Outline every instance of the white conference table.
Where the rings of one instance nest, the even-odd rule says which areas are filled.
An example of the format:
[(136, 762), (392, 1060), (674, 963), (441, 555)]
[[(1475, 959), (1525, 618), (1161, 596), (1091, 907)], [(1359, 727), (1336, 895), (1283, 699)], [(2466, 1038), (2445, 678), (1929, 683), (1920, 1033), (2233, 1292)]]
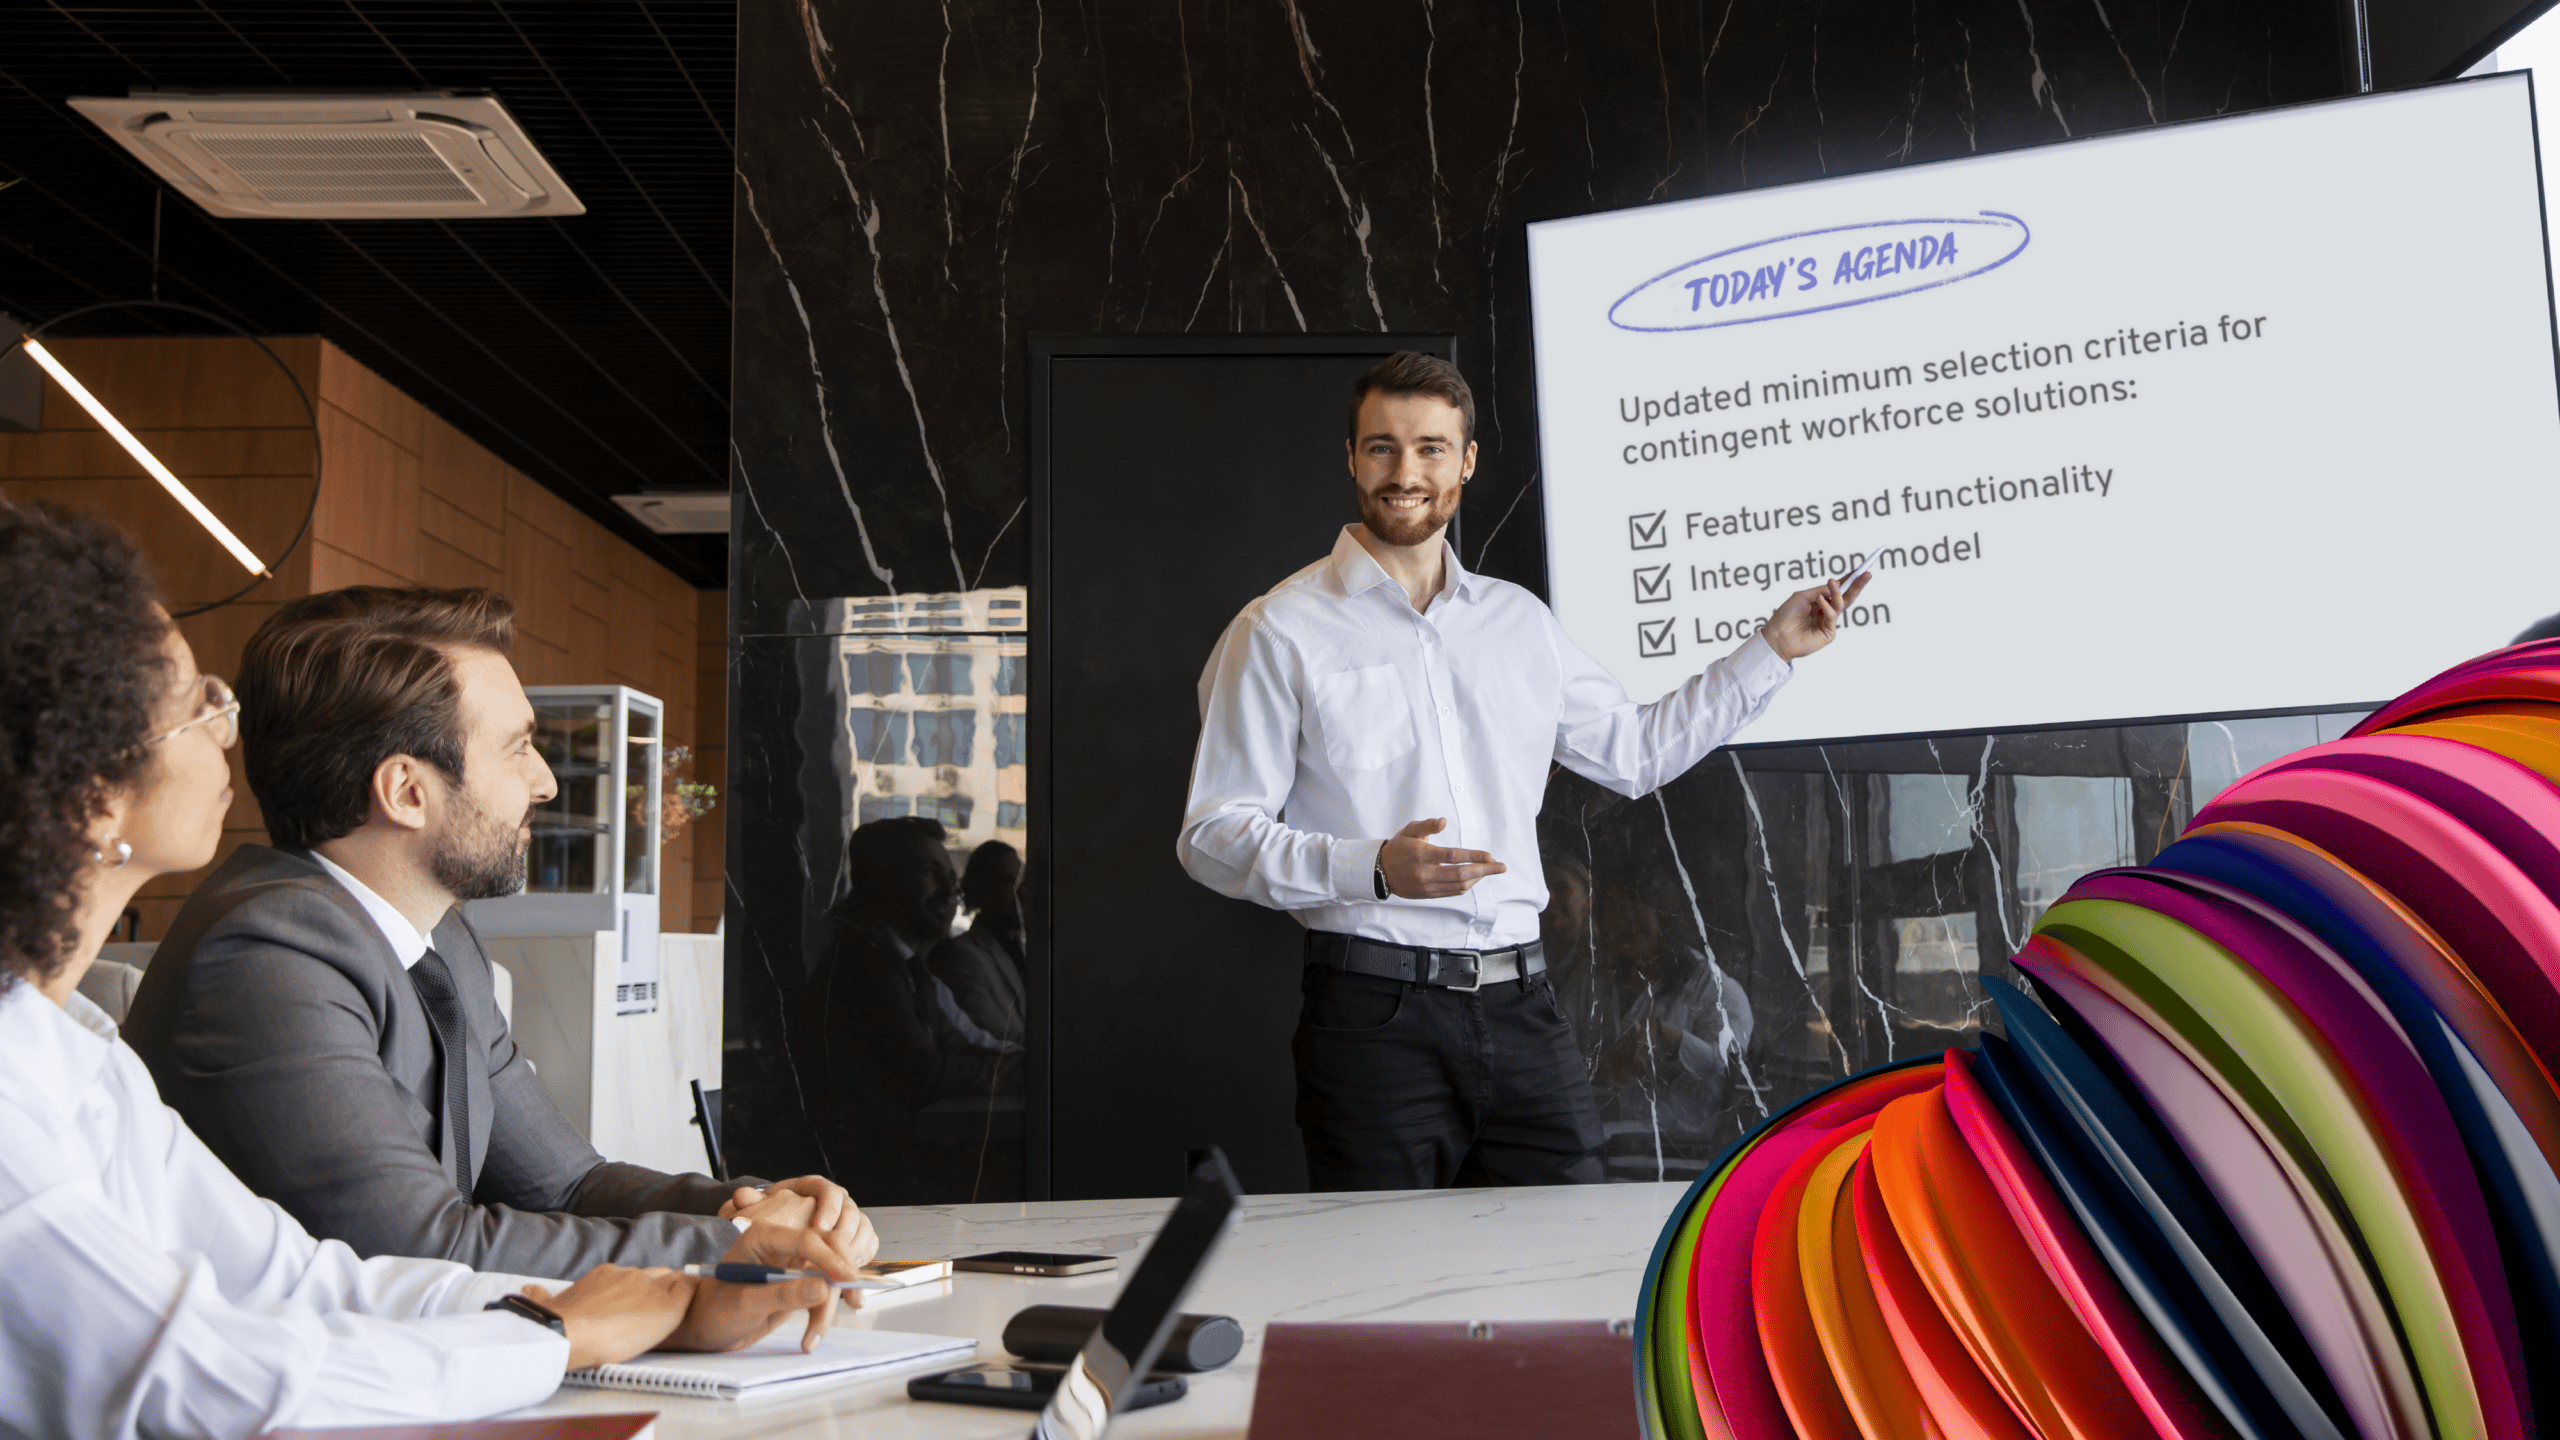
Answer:
[[(1254, 1197), (1186, 1302), (1187, 1311), (1234, 1316), (1247, 1331), (1244, 1350), (1230, 1366), (1191, 1378), (1186, 1398), (1116, 1419), (1112, 1437), (1241, 1437), (1246, 1433), (1265, 1326), (1272, 1321), (1438, 1321), (1628, 1318), (1636, 1308), (1644, 1263), (1683, 1185), (1678, 1183)], [(936, 1292), (838, 1321), (864, 1327), (976, 1337), (982, 1362), (1005, 1358), (999, 1337), (1007, 1320), (1022, 1307), (1043, 1303), (1107, 1307), (1172, 1205), (1169, 1199), (883, 1208), (872, 1212), (887, 1258), (941, 1258), (1001, 1249), (1065, 1250), (1117, 1254), (1120, 1270), (1055, 1280), (965, 1273), (931, 1288)], [(705, 1440), (709, 1437), (827, 1437), (831, 1440), (1023, 1440), (1034, 1417), (1026, 1412), (910, 1401), (903, 1387), (912, 1376), (969, 1362), (950, 1359), (761, 1404), (566, 1387), (526, 1415), (656, 1410), (658, 1440)]]

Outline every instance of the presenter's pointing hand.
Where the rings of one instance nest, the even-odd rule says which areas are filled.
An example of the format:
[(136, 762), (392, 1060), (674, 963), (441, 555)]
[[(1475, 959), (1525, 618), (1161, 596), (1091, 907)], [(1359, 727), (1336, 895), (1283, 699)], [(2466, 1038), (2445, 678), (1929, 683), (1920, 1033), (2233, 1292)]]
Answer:
[(1761, 634), (1778, 657), (1791, 663), (1822, 648), (1836, 638), (1842, 615), (1873, 578), (1872, 572), (1862, 576), (1843, 593), (1836, 580), (1791, 594), (1772, 616)]
[(1391, 894), (1401, 899), (1442, 898), (1463, 894), (1486, 877), (1505, 873), (1507, 867), (1487, 852), (1440, 847), (1427, 840), (1447, 827), (1444, 817), (1412, 822), (1382, 846), (1379, 862)]

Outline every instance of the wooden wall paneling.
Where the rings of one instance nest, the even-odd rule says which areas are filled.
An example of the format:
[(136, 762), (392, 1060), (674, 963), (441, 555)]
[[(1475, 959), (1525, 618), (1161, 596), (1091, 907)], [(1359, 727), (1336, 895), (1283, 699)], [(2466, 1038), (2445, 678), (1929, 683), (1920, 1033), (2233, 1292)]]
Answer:
[(504, 524), (509, 466), (434, 414), (424, 414), (420, 424), (421, 483), (428, 493), (443, 500), (497, 534)]
[(650, 692), (664, 697), (671, 728), (689, 737), (698, 731), (697, 709), (694, 691), (693, 633), (689, 625), (680, 630), (660, 620), (654, 627), (657, 643), (653, 657), (653, 674)]
[(612, 614), (612, 592), (609, 579), (593, 577), (574, 568), (578, 548), (574, 544), (571, 549), (573, 567), (570, 573), (571, 603), (575, 609), (600, 621), (610, 621)]
[[(135, 428), (137, 438), (190, 485), (199, 476), (296, 476), (308, 479), (312, 450), (311, 429), (298, 423), (290, 428), (192, 429)], [(0, 473), (45, 478), (129, 478), (153, 483), (119, 443), (100, 429), (22, 432), (2, 437)], [(301, 513), (298, 505), (286, 520), (287, 531)], [(237, 523), (233, 526), (247, 539), (250, 531)], [(242, 517), (243, 522), (253, 524), (258, 517)]]
[(569, 641), (567, 645), (568, 663), (582, 671), (586, 683), (604, 683), (611, 670), (605, 658), (610, 652), (609, 632), (611, 627), (607, 619), (580, 608), (571, 611)]
[(498, 521), (503, 519), (503, 510), (488, 518), (475, 515), (437, 491), (431, 461), (421, 457), (422, 489), (419, 514), (421, 533), (438, 540), (498, 573), (504, 565), (504, 540)]
[[(526, 685), (624, 682), (666, 701), (668, 741), (689, 745), (703, 720), (702, 641), (724, 645), (725, 600), (700, 597), (681, 581), (343, 353), (311, 336), (272, 340), (319, 405), (326, 472), (310, 538), (253, 597), (182, 624), (204, 670), (231, 677), (248, 635), (287, 599), (351, 584), (495, 585), (519, 606), (516, 670)], [(58, 342), (65, 363), (256, 551), (272, 561), (291, 537), (312, 497), (313, 430), (291, 387), (247, 341), (155, 338)], [(50, 499), (114, 519), (134, 535), (175, 609), (236, 591), (246, 573), (56, 386), (48, 386), (44, 431), (0, 436), (0, 492), (15, 500)], [(719, 820), (667, 847), (662, 905), (668, 930), (710, 929), (719, 917)], [(158, 938), (200, 875), (157, 879), (138, 899), (145, 938)], [(226, 820), (222, 852), (268, 838), (234, 753), (234, 805)], [(724, 721), (725, 674), (713, 663), (711, 723)], [(720, 783), (722, 768), (716, 745), (693, 773)]]
[(421, 464), (417, 454), (396, 444), (387, 434), (333, 403), (322, 404), (320, 427), (326, 467), (320, 506), (314, 525), (315, 538), (414, 583), (417, 572), (421, 509)]
[(522, 520), (565, 544), (573, 542), (578, 534), (577, 522), (583, 518), (568, 504), (521, 473), (510, 468), (506, 473), (505, 504), (511, 521)]
[(517, 605), (519, 631), (566, 651), (572, 639), (567, 545), (524, 519), (521, 512), (510, 508), (505, 534), (504, 588)]
[(333, 345), (324, 346), (320, 356), (321, 398), (384, 435), (391, 443), (413, 455), (423, 453), (428, 412), (422, 405)]
[[(135, 537), (174, 609), (231, 594), (251, 577), (111, 437), (94, 429), (0, 435), (0, 480), (16, 498), (70, 504), (113, 520)], [(136, 433), (253, 551), (272, 563), (290, 541), (311, 495), (312, 436), (306, 426), (287, 429), (203, 430), (146, 429)], [(277, 583), (302, 584), (298, 555), (280, 571)]]
[(314, 540), (310, 545), (308, 594), (355, 585), (373, 585), (404, 587), (414, 583), (411, 577), (393, 573), (372, 562), (329, 543)]
[(569, 663), (566, 650), (560, 646), (519, 631), (511, 659), (521, 682), (527, 686), (591, 683), (582, 679)]
[(501, 570), (429, 534), (422, 534), (419, 541), (418, 583), (431, 587), (448, 588), (476, 587), (501, 588)]
[(613, 586), (614, 623), (608, 627), (607, 638), (610, 648), (605, 658), (608, 671), (616, 681), (654, 694), (657, 680), (654, 606), (645, 592), (616, 576)]
[(614, 551), (624, 548), (601, 526), (583, 516), (572, 514), (566, 518), (571, 522), (565, 537), (573, 547), (572, 569), (585, 585), (592, 586), (609, 605), (613, 573), (612, 557)]
[[(0, 490), (20, 502), (44, 501), (68, 505), (115, 522), (138, 544), (158, 586), (174, 610), (235, 592), (254, 578), (151, 480), (39, 480), (14, 478), (0, 481)], [(232, 513), (274, 491), (296, 488), (244, 481), (204, 480), (190, 486), (218, 513)], [(297, 482), (307, 497), (308, 478)], [(278, 582), (270, 581), (265, 589), (273, 593)]]
[[(283, 373), (250, 340), (234, 338), (47, 338), (44, 343), (84, 386), (130, 429), (305, 428), (310, 418)], [(315, 405), (320, 400), (321, 351), (328, 348), (315, 337), (270, 337), (267, 344), (300, 381)], [(98, 425), (63, 390), (49, 383), (43, 413), (45, 430), (95, 430)]]

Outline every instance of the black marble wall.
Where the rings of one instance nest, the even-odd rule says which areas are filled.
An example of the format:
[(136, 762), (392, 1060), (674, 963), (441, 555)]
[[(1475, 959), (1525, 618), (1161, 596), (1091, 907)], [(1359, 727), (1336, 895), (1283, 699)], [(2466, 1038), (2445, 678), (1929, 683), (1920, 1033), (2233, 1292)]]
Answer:
[[(790, 1014), (843, 881), (833, 850), (848, 818), (819, 712), (847, 597), (997, 590), (1026, 580), (1023, 340), (1040, 332), (1451, 331), (1481, 400), (1483, 460), (1468, 501), (1467, 564), (1543, 588), (1524, 222), (2010, 147), (2337, 93), (2341, 50), (2334, 0), (1923, 0), (1892, 4), (1503, 0), (1103, 0), (887, 5), (840, 0), (741, 0), (734, 376), (729, 1101), (741, 1164), (774, 1173), (826, 1164), (882, 1199), (907, 1182), (896, 1156), (819, 1153), (806, 1120), (836, 1102), (787, 1052)], [(1725, 1004), (1717, 975), (1787, 977), (1740, 1049), (1730, 1025), (1715, 1040), (1748, 1069), (1693, 1097), (1679, 1133), (1729, 1133), (1735, 1119), (1852, 1064), (1931, 1044), (1971, 1023), (1969, 955), (2000, 957), (2026, 911), (1996, 877), (2019, 805), (2126, 807), (2128, 835), (2187, 802), (2187, 729), (2043, 737), (1951, 737), (1907, 754), (1719, 757), (1656, 799), (1614, 806), (1560, 783), (1546, 815), (1550, 867), (1575, 850), (1592, 881), (1550, 924), (1584, 929), (1577, 995), (1596, 1072), (1622, 1118), (1648, 1112), (1622, 1173), (1648, 1166), (1680, 1052), (1666, 1006), (1694, 1020)], [(1914, 814), (1945, 812), (1967, 838), (1950, 849), (1909, 853)], [(2014, 776), (2039, 769), (2092, 783), (2017, 797)], [(917, 1173), (910, 1198), (967, 1198)], [(1860, 908), (1853, 885), (1884, 885), (1893, 903)], [(1902, 1000), (1859, 990), (1912, 974)], [(1913, 776), (1935, 776), (1958, 800), (1941, 806)]]

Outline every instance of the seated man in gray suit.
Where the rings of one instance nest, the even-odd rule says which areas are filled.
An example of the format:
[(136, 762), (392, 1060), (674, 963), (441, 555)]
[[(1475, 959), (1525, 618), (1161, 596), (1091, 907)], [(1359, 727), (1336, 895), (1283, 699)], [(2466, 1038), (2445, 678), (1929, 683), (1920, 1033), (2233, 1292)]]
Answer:
[(244, 767), (277, 848), (245, 845), (196, 889), (155, 954), (123, 1029), (169, 1103), (250, 1189), (279, 1203), (317, 1237), (342, 1239), (360, 1254), (430, 1257), (508, 1273), (573, 1277), (602, 1262), (641, 1267), (738, 1259), (817, 1268), (844, 1280), (877, 1249), (869, 1222), (836, 1185), (819, 1177), (746, 1187), (603, 1160), (560, 1116), (511, 1038), (495, 1003), (491, 964), (457, 902), (512, 893), (523, 885), (531, 811), (558, 790), (533, 742), (534, 716), (509, 660), (515, 610), (495, 591), (353, 587), (287, 603), (248, 642), (238, 687)]

